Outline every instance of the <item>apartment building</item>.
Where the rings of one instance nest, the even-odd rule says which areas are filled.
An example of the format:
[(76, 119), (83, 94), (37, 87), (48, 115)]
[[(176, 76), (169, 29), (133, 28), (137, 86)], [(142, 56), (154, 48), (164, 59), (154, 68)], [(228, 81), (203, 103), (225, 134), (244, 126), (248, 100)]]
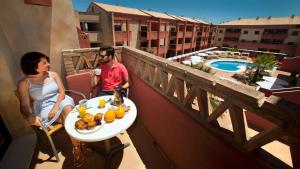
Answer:
[(237, 47), (243, 49), (262, 51), (266, 51), (278, 53), (284, 53), (291, 57), (300, 55), (300, 16), (295, 16), (293, 15), (289, 17), (284, 17), (272, 18), (274, 17), (262, 18), (245, 19), (239, 18), (239, 19), (219, 24), (216, 37), (216, 46), (229, 47)]
[(128, 46), (147, 51), (161, 57), (170, 57), (181, 54), (214, 46), (216, 31), (216, 26), (210, 24), (198, 19), (195, 19), (147, 10), (143, 10), (119, 6), (92, 2), (89, 6), (86, 12), (79, 12), (80, 27), (83, 32), (88, 33), (89, 38), (92, 47), (105, 45), (124, 46)]

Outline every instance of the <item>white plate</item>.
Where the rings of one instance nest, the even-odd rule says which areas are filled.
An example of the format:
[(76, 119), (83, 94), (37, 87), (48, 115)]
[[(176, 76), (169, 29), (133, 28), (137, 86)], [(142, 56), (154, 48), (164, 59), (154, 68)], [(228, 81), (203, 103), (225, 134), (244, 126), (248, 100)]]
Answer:
[(101, 125), (97, 125), (92, 129), (86, 129), (82, 130), (78, 129), (75, 128), (78, 133), (83, 134), (90, 134), (95, 132), (102, 128), (104, 125), (104, 123), (102, 119), (101, 121)]

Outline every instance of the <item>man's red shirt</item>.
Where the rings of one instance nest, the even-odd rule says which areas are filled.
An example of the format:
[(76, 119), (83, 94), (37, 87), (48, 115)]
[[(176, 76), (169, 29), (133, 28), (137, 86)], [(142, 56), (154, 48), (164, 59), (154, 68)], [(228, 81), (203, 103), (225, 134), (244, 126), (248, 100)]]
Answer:
[(96, 76), (101, 79), (102, 84), (101, 89), (103, 91), (113, 91), (116, 86), (121, 86), (123, 85), (125, 81), (123, 80), (126, 78), (128, 78), (128, 72), (123, 64), (119, 63), (116, 63), (111, 67), (106, 64), (98, 66), (101, 70), (101, 74)]

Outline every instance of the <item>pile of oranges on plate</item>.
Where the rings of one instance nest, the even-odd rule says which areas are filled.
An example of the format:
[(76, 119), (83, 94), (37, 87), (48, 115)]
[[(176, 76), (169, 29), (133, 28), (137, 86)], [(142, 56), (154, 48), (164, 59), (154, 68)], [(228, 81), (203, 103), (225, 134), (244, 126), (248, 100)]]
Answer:
[(101, 113), (97, 113), (96, 115), (93, 115), (89, 113), (86, 113), (79, 115), (80, 119), (75, 122), (75, 128), (81, 130), (87, 129), (88, 130), (92, 129), (97, 125), (101, 125), (101, 120), (103, 116)]
[[(120, 119), (124, 117), (125, 113), (125, 112), (129, 111), (129, 108), (131, 107), (124, 105), (126, 104), (122, 104), (115, 108), (116, 107), (109, 108), (104, 114), (100, 113), (95, 114), (97, 115), (90, 114), (92, 113), (87, 113), (86, 108), (87, 110), (86, 105), (80, 105), (78, 109), (79, 115), (78, 117), (81, 118), (75, 122), (75, 128), (81, 130), (87, 129), (88, 130), (93, 129), (95, 126), (100, 125), (101, 125), (101, 121), (104, 116), (104, 121), (107, 123), (112, 123), (116, 119)], [(103, 99), (100, 99), (99, 101), (98, 108), (102, 109), (103, 108), (104, 108), (107, 102)]]
[(107, 110), (104, 115), (104, 120), (108, 123), (109, 123), (113, 122), (116, 118), (119, 119), (123, 118), (125, 114), (126, 108), (126, 106), (125, 105), (121, 105), (119, 106), (115, 109), (112, 108)]

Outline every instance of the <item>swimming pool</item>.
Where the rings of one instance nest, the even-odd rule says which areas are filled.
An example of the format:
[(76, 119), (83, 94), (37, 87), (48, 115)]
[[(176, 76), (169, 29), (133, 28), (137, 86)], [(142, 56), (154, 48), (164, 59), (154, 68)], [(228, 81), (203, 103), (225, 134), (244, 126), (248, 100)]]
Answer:
[(244, 71), (246, 69), (247, 65), (251, 64), (245, 61), (235, 60), (215, 60), (217, 61), (213, 61), (208, 64), (208, 66), (209, 66), (215, 69), (223, 71), (232, 72), (237, 72)]

